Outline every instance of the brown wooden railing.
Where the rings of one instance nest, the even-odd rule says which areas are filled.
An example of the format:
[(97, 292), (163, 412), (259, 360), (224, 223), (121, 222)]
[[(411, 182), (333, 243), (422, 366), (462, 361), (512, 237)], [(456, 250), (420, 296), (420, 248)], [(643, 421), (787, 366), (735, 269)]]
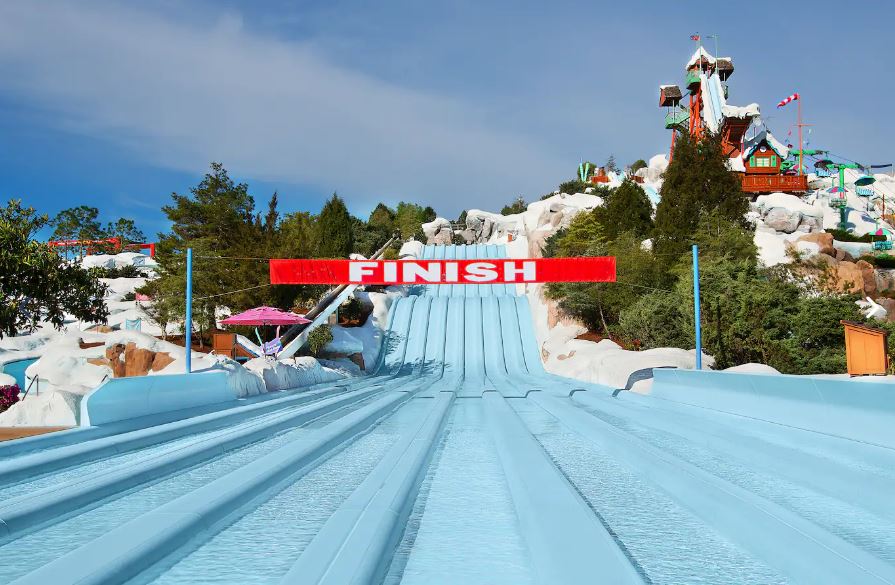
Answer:
[(808, 190), (807, 180), (807, 176), (789, 175), (751, 175), (747, 174), (742, 176), (742, 188), (744, 192), (751, 193), (768, 193), (780, 191), (785, 192), (804, 192)]

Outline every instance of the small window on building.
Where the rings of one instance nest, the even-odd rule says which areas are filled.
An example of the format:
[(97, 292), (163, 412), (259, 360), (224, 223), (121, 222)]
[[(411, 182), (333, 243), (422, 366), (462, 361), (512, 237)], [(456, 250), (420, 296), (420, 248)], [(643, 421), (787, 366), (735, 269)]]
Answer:
[(777, 166), (777, 159), (776, 155), (772, 155), (770, 158), (770, 165), (768, 166), (775, 167)]

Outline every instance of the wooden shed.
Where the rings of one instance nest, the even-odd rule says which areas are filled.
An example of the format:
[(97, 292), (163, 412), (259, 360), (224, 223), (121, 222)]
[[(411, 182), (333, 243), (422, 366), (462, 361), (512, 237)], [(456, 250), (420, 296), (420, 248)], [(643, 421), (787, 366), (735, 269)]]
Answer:
[(861, 323), (844, 320), (840, 323), (844, 325), (847, 362), (847, 370), (850, 375), (885, 375), (888, 370), (887, 334), (885, 330), (867, 326)]
[(676, 85), (664, 85), (660, 87), (660, 98), (659, 103), (660, 107), (673, 107), (678, 105), (683, 96), (680, 88)]
[(731, 59), (729, 58), (720, 58), (716, 59), (716, 69), (721, 81), (725, 81), (731, 76), (734, 71), (734, 66)]

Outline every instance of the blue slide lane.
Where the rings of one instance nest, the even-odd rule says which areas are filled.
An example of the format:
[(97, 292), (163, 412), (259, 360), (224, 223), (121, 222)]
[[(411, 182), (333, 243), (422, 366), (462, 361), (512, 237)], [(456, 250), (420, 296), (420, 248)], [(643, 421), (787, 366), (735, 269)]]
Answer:
[[(117, 583), (352, 584), (403, 585), (617, 583), (895, 583), (895, 403), (890, 385), (796, 377), (673, 371), (657, 373), (652, 395), (631, 394), (550, 374), (543, 368), (529, 303), (512, 285), (426, 285), (392, 302), (380, 357), (367, 376), (247, 400), (131, 419), (0, 444), (0, 583), (67, 584)], [(504, 245), (425, 246), (423, 258), (495, 260), (507, 256)]]

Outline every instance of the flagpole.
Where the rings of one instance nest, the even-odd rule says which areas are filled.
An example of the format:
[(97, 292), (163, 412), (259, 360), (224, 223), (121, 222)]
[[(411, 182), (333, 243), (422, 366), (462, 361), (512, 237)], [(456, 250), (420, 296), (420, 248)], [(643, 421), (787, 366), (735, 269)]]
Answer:
[(801, 107), (801, 103), (802, 99), (800, 94), (797, 103), (798, 101), (798, 107), (797, 111), (799, 134), (799, 176), (802, 176), (803, 172), (803, 153), (802, 130)]

